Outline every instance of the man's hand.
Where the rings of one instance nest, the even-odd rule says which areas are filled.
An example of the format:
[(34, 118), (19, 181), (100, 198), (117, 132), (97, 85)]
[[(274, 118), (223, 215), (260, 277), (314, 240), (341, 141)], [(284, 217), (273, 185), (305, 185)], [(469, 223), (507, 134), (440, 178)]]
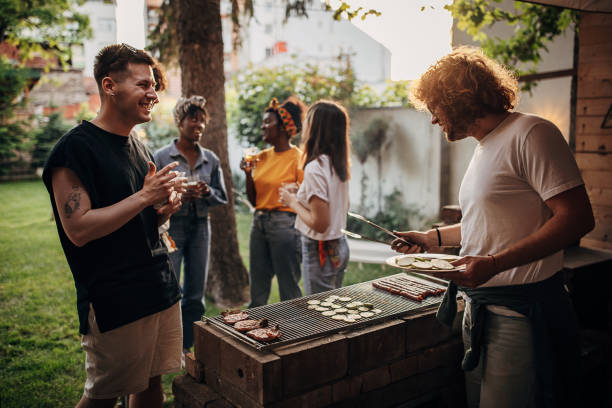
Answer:
[(154, 162), (148, 161), (149, 169), (148, 173), (145, 177), (143, 188), (139, 192), (147, 205), (152, 205), (160, 203), (163, 204), (167, 201), (170, 195), (173, 191), (174, 184), (174, 180), (177, 176), (176, 172), (172, 172), (171, 170), (177, 167), (179, 163), (177, 162), (173, 162), (169, 164), (162, 169), (156, 172), (156, 168)]
[(435, 274), (444, 279), (451, 280), (458, 285), (470, 288), (475, 288), (483, 284), (489, 280), (499, 272), (499, 271), (492, 256), (466, 256), (450, 263), (456, 267), (463, 265), (465, 265), (465, 270), (450, 272), (441, 272)]
[(402, 232), (392, 231), (403, 239), (395, 239), (391, 244), (392, 249), (398, 252), (408, 254), (428, 251), (438, 246), (437, 235), (432, 237), (432, 230), (434, 234), (436, 234), (434, 229), (426, 232), (412, 231)]
[(183, 201), (188, 201), (200, 199), (209, 195), (211, 192), (210, 186), (206, 183), (201, 181), (194, 186), (188, 187), (183, 195)]
[(169, 197), (168, 202), (164, 205), (157, 209), (156, 211), (158, 215), (158, 225), (162, 225), (175, 213), (179, 210), (182, 204), (181, 194), (177, 193), (174, 190)]

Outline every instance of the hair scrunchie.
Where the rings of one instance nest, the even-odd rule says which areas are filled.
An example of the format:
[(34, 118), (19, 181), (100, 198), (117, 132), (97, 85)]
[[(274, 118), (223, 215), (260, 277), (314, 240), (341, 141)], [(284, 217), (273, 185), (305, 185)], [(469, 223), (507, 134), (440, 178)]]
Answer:
[(297, 127), (295, 124), (293, 119), (290, 114), (286, 109), (279, 105), (277, 98), (272, 98), (267, 108), (277, 112), (282, 122), (282, 126), (290, 137), (293, 137), (297, 132)]

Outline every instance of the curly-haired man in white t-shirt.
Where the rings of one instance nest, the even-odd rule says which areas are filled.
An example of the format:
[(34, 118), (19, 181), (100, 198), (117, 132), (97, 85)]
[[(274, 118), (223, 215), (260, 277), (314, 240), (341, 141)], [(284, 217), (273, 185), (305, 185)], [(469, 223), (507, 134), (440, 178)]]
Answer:
[(493, 407), (564, 406), (574, 402), (572, 375), (577, 375), (578, 339), (575, 317), (562, 281), (563, 249), (576, 242), (594, 227), (593, 213), (579, 170), (571, 151), (557, 127), (546, 119), (512, 111), (518, 99), (517, 81), (506, 69), (475, 48), (461, 47), (445, 56), (427, 70), (411, 89), (414, 106), (431, 111), (432, 123), (440, 126), (451, 142), (471, 136), (479, 141), (460, 188), (459, 197), (463, 218), (460, 224), (422, 232), (411, 231), (399, 233), (410, 245), (397, 239), (393, 244), (394, 250), (404, 253), (431, 251), (441, 246), (461, 246), (461, 259), (453, 263), (457, 266), (465, 265), (465, 270), (445, 273), (445, 277), (452, 282), (438, 315), (448, 323), (454, 316), (454, 301), (457, 285), (466, 300), (463, 334), (466, 353), (462, 366), (466, 371), (468, 406)]

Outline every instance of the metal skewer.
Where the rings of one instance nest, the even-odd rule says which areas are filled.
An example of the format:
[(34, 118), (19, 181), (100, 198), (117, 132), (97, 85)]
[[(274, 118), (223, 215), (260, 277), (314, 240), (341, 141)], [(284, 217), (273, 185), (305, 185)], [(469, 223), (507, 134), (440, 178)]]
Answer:
[(368, 237), (349, 231), (342, 229), (341, 232), (348, 236), (352, 238), (366, 240), (383, 244), (388, 245), (390, 245), (390, 243), (380, 240)]
[(360, 220), (372, 226), (381, 230), (389, 235), (394, 237), (395, 238), (399, 239), (409, 245), (413, 245), (401, 237), (393, 233), (387, 229), (376, 224), (370, 221), (364, 217), (360, 215), (349, 211), (347, 214), (352, 217)]

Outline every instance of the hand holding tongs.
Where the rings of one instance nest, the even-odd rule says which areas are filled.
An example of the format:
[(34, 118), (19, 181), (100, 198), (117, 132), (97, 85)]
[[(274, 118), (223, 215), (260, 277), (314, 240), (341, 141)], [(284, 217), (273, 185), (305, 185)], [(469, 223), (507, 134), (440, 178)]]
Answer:
[[(401, 240), (406, 243), (410, 245), (410, 243), (408, 242), (403, 238), (397, 235), (383, 227), (380, 226), (370, 221), (361, 215), (354, 213), (353, 213), (349, 211), (347, 214), (352, 217), (360, 220), (372, 226), (381, 230), (389, 235), (393, 237)], [(387, 243), (385, 244), (389, 245), (391, 244)]]

